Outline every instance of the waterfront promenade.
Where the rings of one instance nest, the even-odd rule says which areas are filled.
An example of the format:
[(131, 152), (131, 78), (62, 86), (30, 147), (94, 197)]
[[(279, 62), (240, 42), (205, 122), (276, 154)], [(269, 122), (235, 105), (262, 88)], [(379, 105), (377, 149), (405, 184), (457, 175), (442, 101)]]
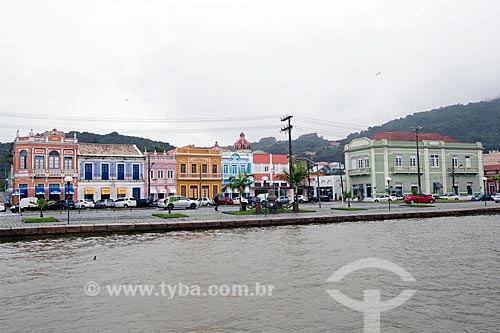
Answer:
[(21, 215), (8, 212), (0, 213), (0, 239), (4, 239), (31, 236), (40, 236), (86, 234), (100, 234), (126, 232), (136, 232), (192, 230), (214, 228), (226, 228), (299, 224), (322, 223), (334, 223), (401, 219), (424, 218), (444, 216), (459, 216), (489, 214), (500, 214), (500, 204), (479, 202), (460, 202), (438, 203), (432, 205), (409, 206), (402, 203), (392, 203), (390, 212), (388, 203), (365, 203), (351, 202), (351, 208), (363, 208), (363, 210), (338, 210), (333, 208), (347, 207), (347, 203), (335, 202), (323, 203), (320, 209), (316, 203), (300, 204), (300, 208), (313, 211), (308, 213), (285, 213), (266, 215), (250, 215), (238, 216), (226, 213), (238, 210), (238, 206), (221, 206), (218, 212), (210, 207), (204, 207), (194, 210), (177, 210), (172, 213), (184, 213), (187, 217), (168, 219), (153, 216), (154, 213), (167, 213), (169, 212), (158, 208), (102, 210), (71, 210), (69, 216), (69, 225), (67, 211), (50, 211), (44, 212), (44, 217), (54, 216), (60, 222), (28, 223), (23, 222), (24, 217), (39, 217), (39, 212), (26, 212)]

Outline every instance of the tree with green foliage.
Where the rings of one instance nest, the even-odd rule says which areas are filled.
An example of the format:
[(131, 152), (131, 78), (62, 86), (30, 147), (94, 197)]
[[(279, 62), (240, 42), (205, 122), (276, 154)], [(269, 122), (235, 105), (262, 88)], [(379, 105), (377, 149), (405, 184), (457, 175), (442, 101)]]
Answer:
[(37, 200), (37, 204), (40, 210), (40, 217), (43, 218), (43, 210), (45, 207), (46, 206), (46, 202), (44, 198), (42, 197), (41, 197)]
[(253, 174), (249, 174), (246, 172), (242, 173), (238, 173), (235, 177), (234, 175), (230, 176), (228, 180), (229, 184), (223, 187), (222, 190), (224, 193), (227, 189), (236, 190), (237, 190), (239, 194), (240, 203), (239, 207), (240, 211), (243, 209), (242, 196), (246, 187), (250, 186), (253, 182)]
[(294, 211), (298, 211), (298, 204), (296, 200), (295, 201), (297, 191), (298, 189), (298, 185), (302, 183), (307, 177), (308, 173), (303, 163), (299, 160), (294, 164), (292, 164), (292, 168), (290, 172), (285, 171), (277, 176), (277, 178), (285, 181), (291, 185), (293, 189), (294, 206), (293, 207)]
[(349, 191), (345, 192), (344, 193), (344, 197), (346, 200), (348, 204), (349, 209), (351, 207), (350, 203), (353, 198), (353, 196), (351, 192)]

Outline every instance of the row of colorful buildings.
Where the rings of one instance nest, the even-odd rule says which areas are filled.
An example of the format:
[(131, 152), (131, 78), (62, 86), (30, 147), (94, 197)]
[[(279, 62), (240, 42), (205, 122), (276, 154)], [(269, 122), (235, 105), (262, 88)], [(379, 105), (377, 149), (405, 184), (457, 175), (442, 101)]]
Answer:
[[(66, 137), (64, 132), (54, 130), (36, 134), (31, 132), (26, 136), (16, 135), (13, 151), (13, 164), (10, 180), (14, 203), (20, 197), (43, 196), (47, 199), (58, 200), (69, 194), (75, 199), (113, 199), (124, 197), (159, 199), (172, 195), (181, 195), (192, 198), (209, 197), (221, 194), (230, 177), (245, 172), (253, 174), (253, 184), (244, 190), (243, 196), (258, 195), (273, 187), (279, 195), (292, 194), (291, 186), (278, 176), (289, 169), (287, 155), (253, 151), (243, 132), (231, 149), (223, 149), (217, 145), (204, 148), (192, 146), (179, 147), (167, 152), (141, 151), (133, 144), (114, 144), (80, 143), (76, 136)], [(418, 190), (423, 193), (440, 194), (454, 192), (462, 196), (499, 192), (500, 153), (484, 155), (481, 143), (462, 143), (445, 136), (429, 133), (420, 133), (419, 141), (415, 140), (415, 133), (380, 133), (372, 137), (355, 139), (344, 147), (345, 167), (341, 164), (337, 165), (346, 175), (324, 176), (320, 172), (312, 173), (299, 188), (299, 194), (327, 195), (331, 198), (340, 198), (343, 189), (363, 198), (385, 193), (409, 193)], [(240, 195), (228, 190), (223, 195), (236, 197)]]
[[(250, 145), (242, 132), (232, 149), (223, 149), (216, 144), (212, 147), (206, 148), (191, 146), (180, 147), (167, 152), (148, 151), (142, 152), (134, 144), (114, 144), (80, 143), (76, 136), (69, 138), (62, 132), (55, 129), (43, 133), (30, 133), (26, 136), (16, 135), (13, 151), (13, 162), (11, 182), (14, 203), (18, 197), (37, 197), (42, 196), (49, 200), (64, 199), (68, 193), (74, 199), (114, 199), (125, 197), (160, 199), (172, 195), (181, 195), (192, 198), (213, 197), (217, 194), (221, 194), (230, 177), (245, 172), (254, 174), (254, 182), (251, 187), (246, 188), (243, 196), (256, 195), (263, 192), (270, 187), (276, 188), (281, 195), (290, 192), (290, 185), (276, 177), (289, 167), (287, 155), (252, 152)], [(239, 194), (228, 190), (225, 195), (235, 197)]]

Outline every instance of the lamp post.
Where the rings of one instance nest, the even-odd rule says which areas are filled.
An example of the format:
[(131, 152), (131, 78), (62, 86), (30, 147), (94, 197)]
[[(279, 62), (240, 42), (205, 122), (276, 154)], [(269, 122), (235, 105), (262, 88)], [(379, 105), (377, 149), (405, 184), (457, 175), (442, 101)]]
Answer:
[(391, 210), (390, 205), (391, 205), (390, 192), (390, 183), (392, 179), (391, 177), (387, 177), (386, 179), (387, 183), (388, 193), (389, 197), (388, 202), (389, 211)]
[(459, 195), (458, 194), (456, 190), (455, 183), (455, 173), (458, 168), (462, 167), (462, 164), (458, 165), (457, 167), (453, 167), (453, 163), (452, 166), (452, 191), (455, 195)]
[(266, 185), (267, 185), (266, 183), (268, 179), (268, 177), (266, 176), (264, 176), (261, 178), (263, 182), (264, 193), (266, 193)]
[(417, 172), (418, 182), (418, 193), (421, 193), (421, 182), (420, 171), (419, 152), (419, 146), (418, 135), (418, 131), (422, 129), (421, 125), (416, 127), (412, 127), (412, 130), (415, 131), (416, 151)]
[(66, 182), (66, 202), (68, 214), (67, 223), (69, 226), (70, 216), (70, 208), (69, 201), (70, 189), (70, 185), (73, 181), (73, 177), (69, 176), (64, 177), (64, 181)]
[(484, 176), (481, 178), (483, 182), (483, 196), (485, 207), (487, 206), (487, 199), (486, 194), (487, 196), (486, 189), (486, 185), (487, 177)]
[(309, 162), (316, 166), (317, 176), (317, 195), (319, 208), (321, 208), (321, 204), (320, 185), (319, 166), (318, 164), (311, 160), (305, 157), (302, 157), (302, 159), (306, 160), (308, 163), (309, 165)]

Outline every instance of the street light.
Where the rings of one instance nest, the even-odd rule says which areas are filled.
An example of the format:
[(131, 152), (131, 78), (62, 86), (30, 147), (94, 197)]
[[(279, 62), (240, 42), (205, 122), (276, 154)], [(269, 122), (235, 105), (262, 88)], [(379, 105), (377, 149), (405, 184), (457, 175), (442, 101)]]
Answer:
[(69, 225), (70, 215), (69, 194), (70, 196), (70, 185), (73, 181), (73, 177), (69, 176), (64, 177), (64, 181), (66, 182), (66, 202), (68, 214), (67, 224)]
[(387, 183), (388, 193), (389, 197), (388, 202), (389, 211), (391, 210), (390, 206), (391, 202), (390, 195), (390, 183), (392, 179), (391, 177), (387, 177), (386, 179)]
[(417, 157), (416, 155), (417, 167), (418, 186), (418, 193), (421, 193), (421, 182), (420, 171), (419, 152), (419, 146), (418, 135), (418, 131), (422, 129), (421, 125), (416, 127), (415, 127), (410, 128), (414, 131), (415, 131), (416, 150)]
[(458, 170), (461, 166), (462, 168), (462, 164), (458, 165), (457, 167), (453, 167), (453, 163), (452, 165), (452, 192), (456, 195), (458, 195), (457, 190), (455, 186), (455, 174), (456, 170)]
[(313, 163), (311, 164), (316, 165), (317, 175), (317, 196), (318, 200), (319, 208), (321, 208), (321, 201), (320, 188), (319, 169), (319, 165), (313, 161), (305, 157), (301, 157), (301, 159), (303, 159), (307, 161), (308, 162)]
[(487, 206), (486, 187), (486, 185), (487, 177), (484, 176), (481, 178), (483, 182), (483, 196), (485, 207)]

